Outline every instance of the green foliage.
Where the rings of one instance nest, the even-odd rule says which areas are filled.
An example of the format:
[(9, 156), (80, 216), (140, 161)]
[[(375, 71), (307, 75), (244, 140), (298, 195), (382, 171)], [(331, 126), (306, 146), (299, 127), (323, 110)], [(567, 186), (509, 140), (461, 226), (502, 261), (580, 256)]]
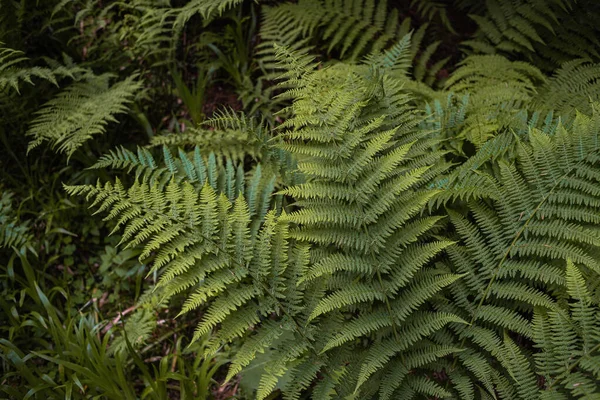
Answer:
[(416, 81), (432, 85), (437, 81), (436, 75), (450, 59), (444, 58), (432, 63), (432, 57), (441, 43), (440, 41), (430, 43), (423, 49), (423, 40), (426, 35), (428, 24), (423, 24), (411, 35), (411, 21), (408, 17), (400, 22), (399, 15), (396, 9), (388, 12), (387, 1), (368, 0), (356, 2), (351, 1), (308, 0), (295, 3), (286, 3), (273, 7), (264, 7), (261, 31), (262, 42), (257, 47), (261, 66), (268, 72), (267, 76), (272, 78), (276, 76), (268, 74), (278, 69), (277, 54), (273, 49), (275, 45), (284, 46), (296, 52), (309, 51), (318, 37), (318, 44), (325, 47), (328, 54), (334, 52), (340, 60), (356, 61), (364, 57), (371, 58), (377, 55), (390, 46), (396, 44), (391, 50), (394, 54), (405, 53), (402, 58), (407, 58), (405, 68), (407, 73), (411, 62), (414, 66), (413, 75)]
[(264, 24), (261, 35), (268, 40), (274, 40), (283, 45), (292, 44), (297, 40), (310, 37), (319, 34), (328, 52), (338, 48), (342, 57), (348, 53), (348, 57), (354, 60), (369, 51), (378, 52), (399, 36), (399, 32), (406, 29), (406, 24), (399, 26), (397, 11), (388, 14), (386, 10), (387, 2), (371, 0), (360, 1), (356, 4), (350, 1), (337, 2), (330, 0), (304, 0), (297, 3), (287, 3), (271, 8), (266, 8), (264, 12)]
[(471, 15), (480, 28), (475, 39), (463, 43), (478, 52), (488, 53), (523, 54), (541, 68), (551, 70), (567, 61), (579, 58), (598, 60), (598, 51), (598, 28), (594, 22), (598, 14), (597, 4), (592, 1), (553, 0), (549, 1), (531, 0), (524, 1), (520, 0), (501, 1), (497, 0), (485, 0), (487, 12), (483, 15)]
[(449, 91), (463, 97), (456, 112), (460, 114), (460, 131), (456, 133), (456, 137), (467, 140), (479, 148), (498, 132), (505, 128), (515, 125), (514, 119), (518, 118), (517, 111), (522, 108), (526, 108), (532, 101), (536, 91), (536, 83), (545, 82), (545, 78), (541, 72), (530, 64), (525, 62), (512, 62), (500, 56), (470, 56), (461, 63), (459, 67), (446, 82), (446, 86)]
[[(286, 330), (293, 332), (295, 345), (287, 341), (260, 379), (257, 398), (267, 398), (281, 376), (291, 372), (289, 397), (297, 398), (318, 370), (303, 371), (311, 376), (295, 375), (301, 371), (291, 367), (299, 361), (318, 365), (340, 391), (354, 394), (365, 385), (367, 394), (377, 387), (371, 377), (385, 375), (395, 359), (412, 356), (415, 368), (427, 365), (432, 359), (422, 351), (429, 335), (450, 322), (463, 321), (449, 313), (414, 312), (429, 298), (459, 276), (421, 268), (452, 242), (432, 240), (427, 233), (439, 222), (439, 217), (417, 217), (418, 211), (435, 195), (437, 191), (416, 191), (445, 166), (435, 164), (442, 153), (426, 153), (424, 146), (415, 146), (412, 129), (418, 121), (407, 100), (391, 80), (377, 77), (378, 68), (359, 67), (355, 72), (335, 67), (305, 74), (297, 89), (299, 99), (291, 109), (293, 117), (285, 122), (284, 148), (300, 159), (298, 167), (308, 182), (287, 188), (282, 194), (293, 197), (298, 211), (277, 218), (263, 199), (262, 206), (256, 205), (252, 186), (236, 199), (216, 194), (213, 188), (197, 177), (200, 170), (182, 153), (178, 162), (166, 156), (168, 183), (158, 173), (144, 174), (138, 169), (136, 181), (128, 190), (120, 183), (66, 188), (72, 194), (84, 194), (125, 232), (122, 241), (134, 246), (145, 242), (142, 260), (154, 253), (153, 270), (160, 270), (159, 287), (164, 287), (167, 296), (189, 289), (191, 293), (181, 309), (185, 313), (207, 302), (208, 308), (196, 330), (196, 338), (218, 327), (214, 348), (239, 336), (250, 336), (232, 360), (229, 379), (239, 372)], [(147, 157), (122, 151), (100, 161), (100, 165), (115, 164), (118, 157), (130, 168)], [(354, 353), (359, 367), (342, 373), (337, 356)], [(379, 346), (363, 348), (360, 344), (360, 337), (378, 338)], [(325, 297), (304, 300), (304, 292), (323, 292)], [(441, 346), (436, 352), (447, 355), (457, 349), (451, 346)], [(177, 179), (179, 161), (186, 170), (182, 182)], [(344, 322), (342, 316), (352, 309), (356, 320)], [(280, 315), (277, 324), (263, 318), (271, 314)], [(322, 92), (322, 87), (337, 87), (329, 96)], [(351, 233), (348, 228), (358, 229), (362, 234)], [(246, 333), (254, 325), (254, 334)]]
[[(161, 360), (158, 366), (146, 364), (138, 352), (132, 347), (131, 338), (125, 337), (124, 351), (110, 354), (107, 347), (112, 332), (102, 333), (102, 325), (96, 323), (92, 315), (83, 315), (64, 318), (35, 283), (34, 290), (28, 291), (29, 301), (38, 302), (43, 311), (20, 316), (22, 324), (13, 336), (25, 335), (34, 328), (39, 332), (44, 332), (47, 338), (33, 336), (32, 340), (42, 342), (43, 349), (28, 354), (16, 345), (11, 338), (0, 338), (0, 356), (4, 364), (12, 366), (15, 370), (4, 375), (0, 391), (11, 398), (58, 399), (72, 398), (76, 399), (101, 398), (138, 399), (138, 385), (143, 388), (143, 398), (169, 399), (170, 387), (175, 386), (183, 399), (193, 395), (200, 399), (209, 399), (207, 390), (213, 383), (211, 379), (223, 361), (222, 356), (215, 359), (204, 359), (198, 354), (189, 358), (190, 353), (206, 346), (206, 341), (199, 341), (188, 350), (182, 350), (181, 338), (176, 344), (175, 352)], [(48, 369), (42, 366), (44, 361), (57, 367)]]
[(51, 70), (47, 68), (36, 67), (26, 68), (19, 68), (19, 64), (29, 60), (23, 56), (23, 52), (4, 47), (0, 47), (0, 91), (5, 92), (10, 88), (11, 88), (17, 92), (19, 91), (19, 82), (23, 81), (33, 85), (32, 77), (35, 77), (45, 79), (57, 84), (55, 77)]
[(11, 248), (19, 250), (25, 248), (29, 248), (30, 251), (35, 252), (31, 246), (32, 238), (27, 223), (19, 221), (13, 213), (12, 204), (12, 194), (4, 191), (0, 195), (0, 247)]
[[(533, 338), (541, 352), (535, 355), (535, 363), (544, 379), (544, 387), (546, 398), (563, 398), (593, 396), (597, 394), (600, 390), (598, 383), (600, 379), (600, 372), (597, 367), (600, 363), (600, 337), (598, 333), (600, 328), (598, 297), (590, 294), (586, 280), (580, 269), (575, 266), (572, 262), (568, 262), (565, 273), (565, 279), (568, 293), (571, 301), (557, 310), (549, 311), (537, 308), (532, 323)], [(597, 279), (599, 275), (591, 274), (588, 278)]]
[(221, 14), (225, 11), (241, 3), (244, 0), (192, 0), (182, 7), (172, 11), (177, 15), (174, 24), (174, 29), (181, 29), (194, 15), (199, 14), (204, 20), (209, 20), (216, 15)]
[(542, 109), (553, 110), (563, 115), (570, 115), (576, 110), (587, 113), (591, 113), (591, 103), (600, 101), (599, 92), (600, 64), (596, 63), (591, 63), (587, 60), (583, 59), (576, 59), (565, 63), (558, 69), (554, 73), (538, 91), (537, 101), (533, 104), (536, 109)]
[[(503, 332), (512, 331), (524, 337), (532, 338), (532, 329), (527, 316), (537, 308), (556, 313), (560, 311), (552, 293), (565, 284), (564, 265), (571, 260), (598, 275), (600, 268), (595, 256), (599, 240), (595, 208), (599, 193), (591, 188), (596, 187), (599, 124), (599, 116), (596, 112), (592, 116), (578, 115), (569, 131), (560, 125), (552, 137), (534, 128), (530, 130), (528, 139), (513, 138), (516, 153), (514, 162), (508, 163), (488, 156), (469, 168), (459, 168), (450, 178), (449, 190), (457, 190), (456, 196), (467, 200), (468, 213), (464, 215), (449, 210), (449, 217), (462, 245), (447, 250), (454, 270), (467, 276), (453, 287), (453, 303), (446, 309), (470, 320), (469, 328), (457, 327), (456, 333), (471, 351), (479, 346), (478, 354), (488, 352), (516, 381), (501, 384), (515, 398), (529, 399), (537, 396), (536, 378), (532, 367), (510, 338)], [(458, 357), (465, 373), (475, 374), (478, 380), (500, 384), (498, 380), (499, 373), (491, 363), (485, 370), (476, 371), (468, 357)], [(474, 184), (479, 185), (477, 192), (465, 192), (465, 188)]]
[(10, 398), (50, 398), (467, 399), (595, 399), (600, 394), (600, 230), (600, 135), (597, 2), (590, 0), (461, 0), (394, 2), (375, 0), (305, 0), (282, 2), (191, 0), (53, 0), (35, 3), (0, 0), (0, 85), (0, 326), (1, 392)]
[(109, 86), (109, 81), (113, 76), (109, 74), (104, 74), (99, 76), (91, 75), (83, 82), (74, 83), (51, 100), (39, 111), (33, 120), (27, 134), (33, 138), (29, 146), (30, 150), (40, 145), (45, 141), (49, 141), (56, 150), (70, 156), (84, 143), (96, 135), (105, 133), (108, 122), (116, 122), (115, 114), (124, 113), (129, 109), (125, 106), (132, 101), (135, 93), (141, 88), (141, 84), (135, 80), (135, 76)]

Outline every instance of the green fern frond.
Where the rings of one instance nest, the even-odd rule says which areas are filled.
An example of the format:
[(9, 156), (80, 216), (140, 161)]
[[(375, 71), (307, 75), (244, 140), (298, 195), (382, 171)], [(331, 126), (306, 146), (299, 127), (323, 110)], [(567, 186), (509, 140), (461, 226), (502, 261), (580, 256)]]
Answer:
[(326, 44), (328, 53), (334, 49), (339, 50), (341, 57), (356, 60), (368, 51), (376, 53), (385, 48), (391, 42), (409, 32), (408, 24), (398, 25), (398, 11), (394, 9), (388, 13), (386, 1), (362, 0), (357, 4), (345, 0), (341, 3), (331, 0), (304, 0), (296, 4), (289, 3), (271, 8), (266, 8), (263, 14), (265, 28), (263, 30), (265, 37), (269, 37), (275, 26), (287, 26), (278, 37), (279, 44), (288, 46), (310, 37), (319, 32), (322, 39)]
[[(464, 154), (463, 141), (467, 140), (479, 149), (489, 140), (507, 131), (514, 131), (522, 136), (526, 135), (529, 127), (533, 126), (542, 129), (548, 129), (555, 121), (552, 113), (548, 112), (550, 121), (540, 121), (539, 111), (535, 112), (527, 110), (540, 110), (532, 105), (536, 101), (538, 88), (547, 81), (546, 77), (536, 68), (529, 63), (520, 61), (511, 61), (499, 55), (488, 55), (484, 56), (470, 56), (464, 60), (445, 83), (447, 92), (436, 93), (432, 96), (424, 96), (428, 100), (424, 108), (429, 116), (422, 125), (423, 128), (438, 132), (439, 136), (449, 142), (449, 147), (460, 156)], [(543, 127), (544, 122), (548, 127)]]
[(0, 247), (16, 249), (18, 252), (27, 249), (35, 254), (35, 251), (32, 245), (33, 237), (29, 230), (28, 224), (17, 219), (12, 208), (12, 194), (3, 190), (0, 199)]
[(257, 158), (259, 154), (259, 144), (254, 137), (248, 135), (248, 131), (238, 130), (214, 130), (194, 128), (188, 128), (185, 132), (154, 136), (151, 141), (152, 146), (172, 146), (177, 147), (198, 146), (205, 152), (213, 152), (233, 160), (241, 160), (247, 155)]
[(29, 145), (30, 150), (47, 141), (59, 152), (66, 153), (69, 157), (84, 143), (95, 135), (104, 134), (107, 123), (116, 121), (115, 115), (128, 111), (127, 104), (131, 103), (136, 92), (141, 89), (141, 83), (136, 81), (134, 76), (110, 86), (109, 81), (112, 75), (105, 74), (98, 76), (88, 76), (87, 81), (74, 83), (51, 100), (37, 113), (30, 126), (27, 135), (34, 138)]
[(472, 15), (471, 18), (480, 26), (475, 38), (462, 43), (475, 51), (481, 53), (523, 54), (541, 69), (552, 70), (563, 63), (576, 58), (598, 59), (598, 31), (593, 22), (598, 15), (593, 10), (594, 4), (590, 2), (574, 2), (561, 0), (543, 1), (531, 1), (513, 0), (509, 1), (489, 0), (485, 3), (487, 11), (482, 15)]
[[(566, 281), (556, 263), (573, 260), (598, 274), (600, 267), (594, 257), (598, 243), (597, 229), (587, 221), (580, 218), (581, 213), (593, 210), (600, 205), (596, 200), (600, 193), (595, 190), (597, 180), (596, 161), (599, 148), (596, 140), (600, 124), (599, 115), (595, 112), (590, 116), (578, 115), (570, 129), (559, 126), (554, 135), (550, 136), (532, 127), (526, 139), (517, 139), (515, 162), (511, 166), (489, 159), (485, 162), (496, 166), (488, 170), (488, 179), (495, 183), (493, 191), (483, 197), (485, 201), (472, 201), (468, 204), (469, 214), (466, 218), (450, 210), (451, 221), (465, 249), (449, 252), (458, 272), (474, 273), (475, 280), (464, 279), (473, 299), (470, 306), (465, 293), (457, 293), (457, 302), (471, 318), (472, 326), (460, 331), (463, 342), (472, 341), (492, 353), (511, 376), (511, 381), (496, 381), (509, 391), (514, 391), (519, 398), (533, 398), (536, 387), (530, 384), (532, 373), (522, 369), (511, 360), (519, 358), (515, 344), (487, 331), (481, 330), (480, 326), (493, 326), (500, 331), (508, 330), (527, 336), (540, 336), (543, 326), (530, 328), (527, 313), (534, 310), (561, 318), (560, 307), (550, 296), (557, 283), (571, 285), (570, 294), (581, 293), (582, 281), (569, 266)], [(573, 343), (571, 347), (561, 346), (561, 350), (573, 355), (578, 344)], [(457, 179), (456, 183), (469, 177), (465, 170), (465, 178)]]
[(600, 101), (598, 94), (600, 91), (600, 64), (596, 63), (592, 63), (584, 59), (577, 59), (564, 63), (560, 68), (555, 71), (553, 76), (547, 80), (545, 84), (540, 87), (533, 106), (537, 109), (544, 109), (553, 110), (561, 115), (568, 116), (572, 114), (575, 110), (586, 113), (591, 113), (590, 102), (595, 102)]
[(83, 72), (83, 68), (70, 68), (58, 65), (54, 68), (31, 66), (25, 67), (24, 64), (29, 60), (22, 51), (15, 50), (10, 48), (4, 47), (4, 43), (0, 42), (0, 92), (7, 92), (9, 88), (19, 93), (19, 85), (23, 82), (34, 85), (33, 77), (46, 80), (58, 87), (57, 78), (67, 77), (74, 78), (75, 74)]
[(194, 15), (198, 14), (205, 20), (209, 20), (222, 13), (242, 3), (243, 0), (193, 0), (180, 8), (172, 10), (172, 11), (176, 16), (173, 26), (176, 31), (180, 31), (183, 27)]
[[(315, 394), (332, 386), (357, 398), (371, 392), (379, 375), (402, 356), (406, 343), (416, 343), (451, 321), (463, 322), (452, 315), (431, 314), (420, 329), (415, 319), (424, 303), (443, 288), (456, 280), (458, 276), (426, 279), (425, 264), (452, 243), (425, 240), (427, 233), (438, 222), (438, 218), (418, 218), (417, 214), (437, 192), (416, 190), (427, 181), (426, 172), (433, 166), (416, 162), (429, 148), (414, 145), (411, 129), (419, 121), (408, 103), (408, 96), (394, 86), (379, 83), (392, 78), (380, 77), (378, 69), (359, 66), (352, 70), (338, 65), (323, 68), (302, 78), (292, 91), (296, 100), (289, 110), (294, 114), (282, 125), (285, 130), (283, 147), (299, 159), (298, 168), (307, 177), (307, 182), (284, 190), (285, 194), (293, 196), (301, 209), (290, 214), (288, 219), (299, 226), (291, 231), (292, 238), (313, 244), (313, 252), (322, 247), (324, 254), (316, 259), (299, 281), (308, 287), (327, 282), (327, 291), (308, 311), (307, 320), (319, 327), (330, 319), (328, 331), (320, 335), (328, 339), (319, 345), (323, 354), (360, 351), (360, 340), (377, 337), (399, 350), (385, 357), (379, 354), (372, 354), (372, 365), (361, 375), (356, 363), (348, 367), (345, 382), (354, 382), (356, 386), (338, 383), (331, 377), (330, 386), (315, 387)], [(345, 312), (353, 312), (353, 318), (343, 324), (336, 322)], [(369, 349), (364, 349), (364, 356), (358, 359), (369, 360)], [(395, 99), (384, 104), (378, 102), (386, 97)], [(419, 294), (407, 303), (408, 293)], [(329, 87), (329, 92), (321, 93), (321, 87)]]
[[(570, 306), (557, 311), (548, 311), (540, 308), (536, 308), (533, 320), (533, 330), (535, 346), (540, 351), (534, 355), (537, 366), (545, 381), (541, 399), (556, 395), (565, 398), (584, 396), (597, 396), (600, 392), (600, 386), (598, 385), (599, 371), (596, 365), (600, 357), (600, 337), (598, 333), (600, 322), (597, 317), (600, 305), (597, 301), (592, 301), (585, 278), (581, 271), (575, 264), (568, 259), (565, 274), (567, 291), (570, 297), (571, 302)], [(597, 278), (598, 274), (591, 275)]]

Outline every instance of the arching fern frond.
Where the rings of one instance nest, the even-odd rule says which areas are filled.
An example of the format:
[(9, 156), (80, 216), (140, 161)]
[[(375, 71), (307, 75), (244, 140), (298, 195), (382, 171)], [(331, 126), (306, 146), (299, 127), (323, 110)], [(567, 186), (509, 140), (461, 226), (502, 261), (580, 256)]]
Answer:
[(533, 0), (514, 0), (508, 1), (486, 0), (486, 12), (482, 15), (472, 15), (471, 18), (480, 26), (475, 39), (463, 43), (479, 53), (492, 54), (497, 52), (508, 55), (523, 54), (539, 68), (551, 71), (565, 62), (577, 58), (598, 60), (600, 56), (597, 50), (600, 43), (598, 39), (598, 29), (594, 22), (598, 15), (593, 1)]
[[(524, 357), (513, 343), (503, 338), (505, 331), (511, 331), (531, 337), (530, 316), (534, 311), (559, 315), (560, 306), (550, 295), (565, 284), (564, 265), (571, 260), (596, 274), (600, 273), (600, 264), (596, 257), (600, 240), (600, 232), (597, 227), (600, 193), (597, 189), (600, 129), (600, 115), (596, 112), (590, 116), (579, 114), (569, 130), (560, 125), (552, 137), (532, 127), (527, 138), (517, 138), (514, 164), (488, 158), (489, 169), (475, 167), (471, 173), (485, 175), (491, 184), (485, 193), (480, 193), (468, 202), (468, 215), (463, 215), (449, 210), (450, 219), (462, 246), (447, 249), (456, 272), (470, 274), (452, 286), (453, 304), (448, 306), (447, 311), (456, 313), (474, 325), (467, 327), (457, 326), (456, 333), (468, 347), (477, 346), (497, 360), (497, 366), (492, 363), (486, 379), (497, 387), (502, 384), (510, 394), (503, 398), (538, 398), (533, 365), (524, 360), (516, 366), (511, 360)], [(454, 366), (469, 374), (475, 374), (472, 369), (460, 356)], [(503, 374), (502, 369), (506, 369), (509, 373), (504, 382), (497, 381), (494, 374)], [(459, 187), (462, 181), (471, 179), (467, 173), (453, 183)]]
[(94, 136), (104, 133), (108, 123), (116, 121), (115, 115), (128, 111), (127, 105), (132, 102), (134, 95), (143, 86), (133, 76), (110, 86), (111, 74), (97, 75), (88, 75), (86, 80), (73, 84), (61, 92), (53, 99), (46, 103), (42, 109), (36, 112), (37, 116), (33, 120), (27, 133), (32, 139), (29, 145), (29, 151), (47, 140), (58, 152), (65, 153), (70, 156), (84, 143)]
[(6, 92), (9, 88), (18, 93), (20, 83), (25, 82), (34, 85), (32, 78), (38, 78), (46, 80), (57, 86), (58, 86), (57, 77), (67, 77), (74, 78), (74, 74), (84, 70), (80, 68), (69, 68), (59, 65), (53, 68), (34, 66), (23, 66), (29, 60), (22, 51), (12, 49), (5, 47), (0, 41), (0, 92)]
[[(440, 221), (437, 217), (418, 216), (419, 211), (437, 192), (422, 189), (436, 161), (422, 157), (432, 148), (413, 144), (420, 139), (427, 143), (425, 134), (414, 135), (413, 128), (418, 121), (407, 94), (394, 85), (391, 78), (378, 75), (380, 67), (334, 65), (305, 76), (292, 91), (296, 100), (290, 110), (294, 116), (284, 122), (284, 147), (299, 159), (298, 169), (306, 176), (306, 183), (285, 189), (283, 193), (294, 197), (299, 210), (290, 214), (288, 218), (298, 226), (290, 232), (294, 239), (312, 244), (313, 261), (301, 279), (308, 289), (325, 285), (325, 292), (306, 313), (306, 319), (317, 326), (316, 349), (334, 359), (336, 354), (353, 354), (353, 360), (339, 372), (344, 377), (329, 382), (340, 396), (367, 398), (377, 393), (377, 381), (383, 374), (391, 373), (401, 360), (418, 356), (414, 349), (427, 342), (432, 334), (451, 322), (458, 323), (463, 321), (452, 314), (428, 313), (421, 308), (437, 293), (460, 276), (429, 271), (424, 265), (452, 243), (431, 239), (427, 233)], [(411, 386), (411, 380), (407, 379), (396, 386), (397, 394)], [(414, 366), (432, 367), (420, 359)], [(330, 364), (328, 371), (336, 370), (336, 366)], [(365, 347), (365, 341), (374, 343)]]
[(32, 244), (33, 237), (29, 231), (28, 224), (20, 221), (15, 217), (12, 207), (12, 194), (3, 190), (0, 197), (0, 248), (12, 248), (21, 251), (27, 249), (35, 254)]
[[(580, 269), (568, 260), (565, 274), (567, 290), (570, 298), (570, 304), (558, 311), (549, 311), (542, 308), (536, 308), (533, 320), (533, 339), (539, 352), (535, 354), (536, 365), (540, 374), (544, 379), (543, 398), (554, 396), (558, 398), (593, 397), (600, 394), (600, 338), (599, 332), (600, 328), (600, 302), (591, 295), (585, 277)], [(592, 273), (589, 277), (597, 279), (599, 275)]]
[(565, 63), (558, 69), (554, 73), (538, 90), (538, 94), (536, 100), (533, 104), (533, 108), (538, 109), (552, 110), (565, 117), (571, 116), (575, 110), (586, 113), (591, 113), (590, 102), (596, 102), (600, 101), (600, 63), (592, 63), (588, 60), (582, 59), (576, 59)]

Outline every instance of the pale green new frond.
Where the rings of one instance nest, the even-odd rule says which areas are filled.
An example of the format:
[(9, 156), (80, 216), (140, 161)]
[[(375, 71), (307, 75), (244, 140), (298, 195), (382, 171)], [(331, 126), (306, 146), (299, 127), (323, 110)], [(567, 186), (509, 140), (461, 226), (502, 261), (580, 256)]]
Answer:
[(109, 85), (110, 73), (98, 76), (89, 76), (86, 81), (74, 83), (44, 105), (32, 122), (27, 133), (33, 139), (29, 145), (29, 151), (47, 140), (58, 152), (65, 153), (70, 156), (84, 143), (94, 136), (105, 133), (107, 124), (116, 121), (115, 115), (125, 113), (128, 109), (127, 105), (132, 102), (135, 93), (141, 89), (141, 83), (130, 77), (113, 85)]

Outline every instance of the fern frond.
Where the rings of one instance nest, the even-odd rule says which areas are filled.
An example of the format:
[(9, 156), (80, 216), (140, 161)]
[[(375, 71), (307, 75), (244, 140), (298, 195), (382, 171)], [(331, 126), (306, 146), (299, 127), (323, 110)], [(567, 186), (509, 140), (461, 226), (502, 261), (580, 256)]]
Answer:
[(565, 62), (577, 58), (598, 59), (598, 48), (597, 29), (593, 22), (597, 14), (593, 12), (593, 4), (589, 2), (573, 2), (561, 0), (543, 1), (529, 1), (513, 0), (509, 1), (489, 0), (486, 4), (487, 12), (482, 15), (472, 15), (473, 20), (480, 26), (475, 39), (463, 43), (477, 52), (488, 53), (523, 54), (530, 59), (539, 67), (546, 70), (551, 70)]
[(173, 26), (176, 31), (180, 31), (183, 27), (194, 15), (198, 14), (205, 20), (209, 20), (213, 18), (217, 15), (220, 15), (227, 10), (232, 8), (242, 3), (242, 0), (193, 0), (180, 8), (171, 10), (176, 16)]
[(30, 126), (27, 135), (33, 138), (29, 145), (30, 150), (47, 141), (59, 152), (66, 153), (69, 157), (84, 143), (95, 135), (104, 134), (107, 123), (116, 121), (115, 115), (128, 111), (127, 104), (131, 102), (135, 94), (141, 87), (141, 83), (136, 81), (134, 77), (130, 77), (109, 87), (110, 73), (98, 76), (89, 76), (86, 82), (80, 82), (74, 83), (51, 100), (39, 111)]
[[(537, 367), (545, 380), (542, 398), (557, 394), (565, 398), (584, 395), (594, 396), (600, 393), (600, 386), (598, 385), (599, 371), (595, 365), (600, 357), (600, 338), (598, 334), (600, 323), (597, 317), (600, 304), (589, 296), (588, 288), (582, 272), (575, 264), (568, 259), (565, 274), (567, 290), (571, 301), (570, 307), (555, 311), (549, 311), (539, 308), (535, 310), (533, 321), (533, 329), (535, 345), (540, 351), (534, 355)], [(597, 273), (592, 276), (597, 277)]]
[(21, 222), (14, 214), (12, 207), (12, 194), (3, 190), (0, 199), (0, 247), (9, 248), (13, 248), (18, 251), (22, 251), (27, 248), (28, 249), (35, 254), (35, 251), (32, 245), (33, 237), (26, 222)]
[(565, 63), (558, 69), (554, 73), (552, 77), (547, 80), (545, 84), (540, 87), (533, 106), (537, 109), (546, 109), (553, 110), (561, 115), (568, 116), (576, 110), (582, 112), (587, 113), (591, 112), (590, 102), (596, 102), (600, 100), (598, 94), (600, 91), (600, 64), (591, 62), (585, 59), (576, 59)]
[(4, 47), (2, 42), (0, 42), (0, 91), (4, 91), (10, 87), (19, 93), (19, 82), (25, 82), (33, 85), (32, 77), (42, 78), (49, 81), (58, 86), (55, 76), (50, 69), (38, 67), (22, 68), (20, 65), (29, 59), (20, 51)]
[[(494, 182), (495, 189), (482, 201), (470, 201), (467, 216), (449, 210), (452, 223), (462, 241), (463, 250), (449, 251), (458, 272), (471, 272), (475, 264), (475, 282), (464, 279), (471, 288), (472, 304), (464, 297), (467, 293), (457, 294), (457, 301), (466, 316), (470, 314), (473, 326), (460, 331), (464, 343), (471, 341), (492, 354), (509, 373), (511, 379), (495, 381), (494, 385), (501, 384), (507, 392), (523, 398), (537, 397), (535, 385), (530, 383), (533, 371), (528, 372), (512, 361), (519, 358), (515, 343), (492, 332), (512, 331), (532, 338), (551, 335), (539, 318), (543, 315), (551, 315), (558, 319), (564, 318), (559, 305), (551, 296), (557, 284), (566, 284), (572, 296), (583, 293), (582, 280), (569, 264), (573, 260), (597, 274), (600, 270), (595, 258), (598, 235), (594, 226), (579, 217), (581, 212), (595, 210), (600, 204), (596, 200), (600, 193), (595, 190), (598, 146), (597, 137), (600, 124), (596, 111), (590, 116), (578, 115), (569, 130), (560, 124), (552, 137), (532, 127), (526, 139), (517, 139), (515, 162), (510, 166), (500, 162), (488, 161), (489, 178)], [(559, 344), (560, 350), (572, 355), (576, 353), (579, 345), (574, 340), (573, 331), (561, 322), (563, 343)], [(541, 315), (535, 318), (531, 329), (528, 314), (535, 309)], [(549, 371), (557, 369), (548, 360), (541, 366)], [(566, 280), (560, 266), (560, 262), (568, 264)], [(550, 346), (550, 340), (542, 337), (541, 342)]]

